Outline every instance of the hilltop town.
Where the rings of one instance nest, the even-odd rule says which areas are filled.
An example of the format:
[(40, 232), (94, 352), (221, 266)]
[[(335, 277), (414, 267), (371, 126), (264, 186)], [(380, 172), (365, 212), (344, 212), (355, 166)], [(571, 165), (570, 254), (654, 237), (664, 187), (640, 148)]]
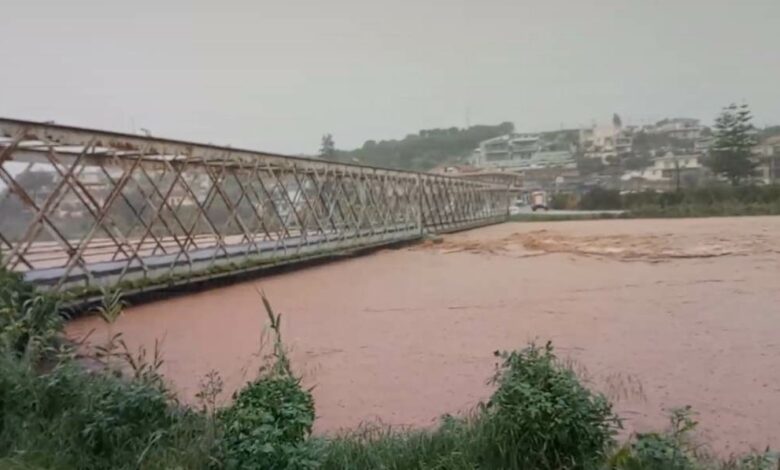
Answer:
[[(476, 176), (487, 179), (492, 175), (505, 178), (510, 176), (524, 188), (580, 193), (594, 187), (627, 191), (656, 190), (660, 191), (699, 187), (719, 179), (704, 164), (714, 142), (713, 130), (695, 118), (668, 118), (649, 125), (623, 125), (616, 114), (609, 125), (596, 125), (582, 129), (569, 129), (536, 133), (509, 132), (480, 142), (469, 157), (460, 162), (441, 164), (430, 170), (437, 173)], [(751, 182), (757, 184), (772, 184), (780, 180), (780, 127), (776, 126), (755, 131), (757, 145), (753, 148), (756, 170)]]

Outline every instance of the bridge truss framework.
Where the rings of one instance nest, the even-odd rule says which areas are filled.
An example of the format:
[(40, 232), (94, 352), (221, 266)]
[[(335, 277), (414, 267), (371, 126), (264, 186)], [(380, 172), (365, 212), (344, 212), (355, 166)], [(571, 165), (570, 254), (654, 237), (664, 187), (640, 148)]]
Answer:
[(394, 170), (286, 156), (217, 146), (0, 118), (0, 264), (47, 289), (70, 292), (83, 297), (102, 287), (119, 286), (129, 291), (164, 288), (180, 284), (355, 250), (417, 239), (431, 233), (442, 233), (506, 221), (511, 196), (507, 186), (441, 175)]

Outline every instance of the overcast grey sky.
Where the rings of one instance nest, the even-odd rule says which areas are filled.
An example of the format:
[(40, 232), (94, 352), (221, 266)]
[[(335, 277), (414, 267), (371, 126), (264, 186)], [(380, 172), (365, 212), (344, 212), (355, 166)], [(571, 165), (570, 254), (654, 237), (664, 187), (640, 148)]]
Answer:
[(123, 131), (145, 127), (158, 135), (289, 153), (316, 152), (322, 133), (333, 132), (338, 148), (358, 147), (366, 139), (398, 138), (422, 128), (464, 126), (468, 107), (472, 124), (512, 120), (518, 129), (532, 131), (610, 121), (613, 111), (632, 123), (682, 114), (710, 122), (722, 105), (743, 100), (751, 105), (758, 124), (780, 123), (780, 0), (533, 0), (349, 0), (159, 1), (0, 0), (0, 116), (40, 120)]

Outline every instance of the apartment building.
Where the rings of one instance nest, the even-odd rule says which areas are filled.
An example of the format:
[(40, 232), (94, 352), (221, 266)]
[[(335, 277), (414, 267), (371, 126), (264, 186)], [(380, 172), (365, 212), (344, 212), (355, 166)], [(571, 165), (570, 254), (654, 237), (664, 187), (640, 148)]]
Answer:
[(620, 126), (609, 125), (611, 126), (594, 126), (580, 131), (580, 145), (584, 152), (585, 158), (600, 159), (604, 164), (608, 164), (612, 160), (620, 156), (631, 152), (633, 143), (632, 134), (632, 129), (629, 128), (625, 129)]
[(484, 168), (522, 169), (556, 167), (575, 166), (574, 157), (571, 151), (565, 150), (547, 150), (542, 142), (539, 134), (531, 134), (511, 133), (481, 142), (472, 159), (472, 163), (475, 167)]

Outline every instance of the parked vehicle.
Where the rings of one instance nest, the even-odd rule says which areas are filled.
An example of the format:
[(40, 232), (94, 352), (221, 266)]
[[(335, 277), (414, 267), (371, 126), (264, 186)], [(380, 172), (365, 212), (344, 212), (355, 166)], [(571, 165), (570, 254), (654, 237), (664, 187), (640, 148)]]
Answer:
[(530, 201), (531, 199), (531, 207), (534, 212), (540, 209), (542, 209), (546, 211), (549, 210), (546, 192), (542, 191), (535, 191), (531, 193)]

